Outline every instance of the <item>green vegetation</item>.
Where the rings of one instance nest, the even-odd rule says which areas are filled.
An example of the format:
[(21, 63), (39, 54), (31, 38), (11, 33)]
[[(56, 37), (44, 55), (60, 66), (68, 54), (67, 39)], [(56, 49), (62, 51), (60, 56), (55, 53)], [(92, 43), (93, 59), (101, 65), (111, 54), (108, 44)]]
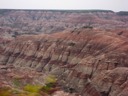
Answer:
[(12, 82), (14, 86), (14, 88), (10, 89), (12, 88), (3, 88), (5, 87), (0, 88), (0, 96), (46, 96), (50, 94), (51, 94), (56, 91), (57, 87), (56, 89), (56, 83), (57, 85), (56, 81), (56, 77), (52, 75), (48, 75), (45, 79), (46, 81), (45, 86), (37, 85), (29, 84), (25, 85), (21, 83), (24, 83), (19, 79), (15, 78), (15, 80), (14, 78)]
[(49, 83), (47, 84), (41, 88), (41, 92), (42, 91), (48, 94), (51, 94), (55, 86), (55, 83)]
[[(42, 96), (38, 93), (27, 93), (23, 92), (25, 93), (20, 93), (15, 96)], [(13, 94), (12, 96), (14, 96)]]
[(41, 92), (42, 91), (48, 94), (51, 94), (56, 85), (57, 80), (55, 76), (51, 75), (50, 75), (46, 77), (46, 85), (41, 88)]
[[(9, 88), (0, 88), (0, 96), (42, 96), (38, 92), (36, 93), (36, 92), (35, 93), (34, 92), (28, 92), (24, 90), (23, 91), (15, 90)], [(31, 91), (31, 90), (28, 90)], [(31, 89), (31, 88), (30, 88)], [(32, 90), (33, 91), (33, 90)], [(34, 90), (35, 91), (35, 90)]]
[(14, 78), (13, 83), (15, 87), (20, 87), (21, 85), (21, 83), (19, 79), (15, 79)]
[(38, 93), (42, 87), (43, 86), (35, 85), (26, 85), (24, 88), (24, 90), (32, 93)]
[(17, 96), (42, 96), (40, 94), (36, 93), (28, 93), (26, 94), (22, 93)]

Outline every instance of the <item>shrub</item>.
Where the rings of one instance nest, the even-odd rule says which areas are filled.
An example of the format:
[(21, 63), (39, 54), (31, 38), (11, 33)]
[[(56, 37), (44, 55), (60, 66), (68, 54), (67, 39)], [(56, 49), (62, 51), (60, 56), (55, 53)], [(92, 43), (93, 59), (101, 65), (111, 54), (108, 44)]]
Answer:
[(26, 85), (24, 88), (24, 90), (32, 93), (38, 93), (42, 87), (43, 86), (35, 85)]
[(56, 85), (55, 87), (56, 83), (49, 83), (47, 84), (41, 88), (41, 91), (46, 92), (44, 93), (50, 94), (54, 92), (55, 91), (57, 90), (55, 90), (56, 88), (55, 89)]
[(14, 86), (19, 87), (21, 86), (21, 83), (19, 79), (14, 79), (13, 82)]
[(56, 82), (57, 80), (55, 76), (51, 75), (50, 75), (48, 76), (47, 76), (45, 80), (46, 80), (46, 82), (45, 86), (42, 87), (41, 90), (42, 91), (48, 94), (51, 94), (53, 90), (56, 86)]
[(30, 93), (24, 94), (26, 93), (22, 93), (17, 96), (42, 96), (40, 94), (36, 93)]

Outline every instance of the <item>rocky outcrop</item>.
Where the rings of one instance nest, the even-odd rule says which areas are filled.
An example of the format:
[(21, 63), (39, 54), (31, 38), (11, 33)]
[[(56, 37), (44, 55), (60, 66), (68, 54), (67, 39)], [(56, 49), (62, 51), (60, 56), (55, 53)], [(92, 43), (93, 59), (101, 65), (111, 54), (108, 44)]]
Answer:
[(103, 72), (97, 76), (97, 77), (93, 79), (93, 83), (96, 83), (98, 85), (97, 89), (98, 87), (101, 91), (101, 94), (104, 96), (127, 96), (128, 92), (128, 68), (122, 67), (118, 67), (120, 68), (115, 68), (114, 70), (110, 70)]
[(3, 36), (10, 37), (14, 37), (14, 38), (20, 35), (29, 34), (33, 34), (48, 33), (61, 32), (66, 29), (73, 28), (78, 28), (82, 26), (86, 27), (90, 26), (95, 28), (110, 29), (115, 29), (119, 30), (120, 29), (124, 29), (126, 30), (128, 26), (128, 16), (121, 16), (112, 11), (108, 10), (68, 10), (69, 11), (65, 10), (0, 10), (0, 32), (2, 32)]
[(124, 37), (120, 37), (120, 36), (112, 32), (107, 32), (103, 30), (94, 29), (86, 28), (78, 28), (71, 30), (67, 30), (60, 33), (56, 33), (49, 35), (47, 35), (23, 36), (18, 37), (8, 45), (0, 55), (0, 64), (5, 65), (13, 65), (16, 67), (22, 67), (31, 68), (39, 72), (48, 72), (53, 75), (54, 75), (58, 78), (58, 82), (59, 84), (65, 91), (70, 92), (80, 93), (83, 96), (121, 96), (122, 93), (125, 96), (126, 96), (127, 92), (127, 79), (128, 55), (127, 57), (128, 51), (128, 42)]

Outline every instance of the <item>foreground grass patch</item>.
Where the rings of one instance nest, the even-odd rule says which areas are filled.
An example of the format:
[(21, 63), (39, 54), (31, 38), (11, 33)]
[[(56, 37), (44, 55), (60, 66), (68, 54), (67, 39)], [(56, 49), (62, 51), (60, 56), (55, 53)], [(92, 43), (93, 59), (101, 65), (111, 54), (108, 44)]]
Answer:
[(43, 86), (35, 85), (26, 85), (24, 88), (24, 90), (32, 93), (38, 93), (42, 87)]
[(34, 85), (30, 83), (32, 82), (28, 82), (26, 86), (26, 83), (20, 79), (18, 78), (14, 78), (12, 81), (12, 88), (8, 88), (4, 87), (0, 88), (0, 96), (48, 96), (55, 92), (57, 89), (56, 87), (57, 83), (56, 84), (57, 80), (56, 77), (52, 75), (48, 75), (45, 79), (45, 84), (44, 86), (40, 85)]

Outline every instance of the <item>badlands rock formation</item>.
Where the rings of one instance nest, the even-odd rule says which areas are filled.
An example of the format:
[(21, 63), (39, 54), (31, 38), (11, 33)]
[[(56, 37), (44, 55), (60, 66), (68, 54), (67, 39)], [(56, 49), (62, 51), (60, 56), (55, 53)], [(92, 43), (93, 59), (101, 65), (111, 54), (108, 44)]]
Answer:
[[(68, 10), (70, 11), (62, 10), (0, 10), (0, 31), (1, 35), (9, 37), (15, 37), (18, 35), (28, 34), (32, 34), (49, 33), (60, 32), (66, 29), (79, 27), (86, 26), (90, 26), (90, 25), (94, 27), (110, 30), (111, 29), (127, 29), (128, 25), (128, 17), (127, 12), (120, 12), (116, 13), (112, 11), (108, 10), (82, 10), (84, 11), (78, 10)], [(124, 31), (123, 34), (125, 33)]]
[(128, 41), (123, 37), (111, 32), (107, 32), (103, 30), (94, 29), (86, 28), (80, 28), (72, 30), (67, 30), (59, 33), (55, 33), (50, 35), (46, 35), (44, 34), (40, 35), (22, 36), (18, 37), (6, 46), (6, 48), (1, 53), (0, 63), (3, 65), (13, 65), (16, 67), (20, 67), (31, 68), (38, 72), (48, 72), (53, 75), (57, 77), (59, 85), (66, 91), (69, 92), (75, 92), (80, 94), (83, 96), (126, 96), (127, 94), (128, 71), (127, 66), (128, 68)]

